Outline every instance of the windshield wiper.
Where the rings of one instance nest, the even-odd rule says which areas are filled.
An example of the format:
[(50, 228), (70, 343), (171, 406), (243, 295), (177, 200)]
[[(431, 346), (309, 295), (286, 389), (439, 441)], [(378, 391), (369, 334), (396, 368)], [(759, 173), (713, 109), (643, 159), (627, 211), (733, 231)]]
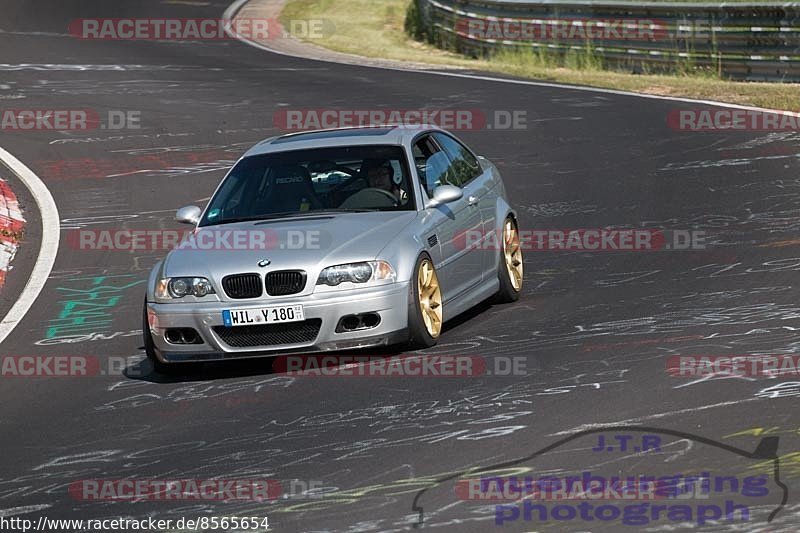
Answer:
[(289, 212), (283, 212), (268, 214), (243, 217), (237, 217), (225, 219), (218, 221), (209, 221), (212, 225), (216, 225), (234, 223), (252, 221), (257, 221), (282, 218), (297, 216), (305, 216), (308, 212), (300, 212), (293, 211)]
[(371, 212), (377, 212), (382, 210), (375, 208), (336, 208), (338, 209), (322, 210), (312, 211), (306, 213), (313, 214), (325, 214), (348, 213)]
[(265, 221), (275, 219), (297, 217), (311, 217), (321, 215), (327, 215), (343, 213), (378, 212), (381, 209), (359, 208), (339, 208), (341, 209), (298, 211), (282, 212), (269, 214), (244, 217), (238, 217), (225, 219), (211, 223), (210, 225), (216, 225), (252, 221)]

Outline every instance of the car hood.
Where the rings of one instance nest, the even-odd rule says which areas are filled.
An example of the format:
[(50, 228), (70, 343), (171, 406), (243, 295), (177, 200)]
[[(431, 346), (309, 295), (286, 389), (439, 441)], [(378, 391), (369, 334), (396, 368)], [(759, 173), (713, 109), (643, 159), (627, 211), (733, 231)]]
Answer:
[(315, 279), (323, 268), (334, 265), (376, 259), (378, 253), (396, 236), (415, 219), (417, 213), (412, 211), (397, 212), (376, 212), (312, 215), (302, 218), (279, 219), (208, 226), (197, 228), (191, 237), (169, 253), (163, 265), (164, 277), (193, 276), (204, 276), (219, 285), (223, 277), (232, 274), (252, 272), (264, 273), (275, 270), (294, 269), (306, 270), (309, 279)]

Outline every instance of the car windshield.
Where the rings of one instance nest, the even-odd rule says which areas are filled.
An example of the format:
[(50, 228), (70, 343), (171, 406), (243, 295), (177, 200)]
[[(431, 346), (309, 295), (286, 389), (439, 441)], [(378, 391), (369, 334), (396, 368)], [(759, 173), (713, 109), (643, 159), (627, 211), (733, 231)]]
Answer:
[(352, 212), (414, 209), (413, 189), (403, 149), (399, 146), (365, 145), (361, 146), (310, 149), (266, 154), (247, 157), (237, 163), (212, 199), (201, 222), (201, 226), (329, 212)]

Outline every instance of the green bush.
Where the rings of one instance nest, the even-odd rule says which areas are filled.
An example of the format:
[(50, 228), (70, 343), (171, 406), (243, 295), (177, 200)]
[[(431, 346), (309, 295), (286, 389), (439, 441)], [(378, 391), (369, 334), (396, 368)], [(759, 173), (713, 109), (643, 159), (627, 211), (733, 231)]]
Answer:
[(427, 40), (427, 32), (421, 14), (417, 0), (411, 0), (407, 8), (404, 25), (405, 32), (416, 40), (421, 41)]

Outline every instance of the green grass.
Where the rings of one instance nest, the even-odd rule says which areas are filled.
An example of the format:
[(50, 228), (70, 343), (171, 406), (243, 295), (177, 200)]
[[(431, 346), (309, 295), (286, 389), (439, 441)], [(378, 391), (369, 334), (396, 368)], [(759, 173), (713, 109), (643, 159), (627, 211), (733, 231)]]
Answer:
[[(776, 4), (775, 0), (725, 0), (725, 3), (737, 3), (760, 4)], [(698, 4), (707, 3), (711, 3), (710, 0), (646, 0), (649, 2), (659, 2), (682, 3), (694, 3)], [(642, 5), (638, 2), (629, 0), (617, 0), (616, 3), (624, 4), (627, 3), (634, 5)], [(781, 2), (777, 2), (779, 5)]]
[(712, 71), (699, 72), (684, 64), (680, 73), (671, 75), (645, 74), (636, 75), (604, 69), (601, 59), (589, 50), (574, 51), (561, 58), (547, 52), (537, 52), (531, 49), (523, 51), (502, 51), (489, 59), (473, 59), (412, 39), (405, 30), (405, 20), (409, 4), (408, 0), (289, 0), (281, 15), (282, 20), (313, 18), (323, 18), (335, 23), (335, 32), (324, 39), (313, 39), (314, 43), (332, 50), (374, 58), (383, 58), (406, 62), (445, 65), (512, 75), (530, 79), (598, 87), (661, 95), (706, 99), (786, 110), (800, 110), (800, 84), (732, 82), (721, 79)]

